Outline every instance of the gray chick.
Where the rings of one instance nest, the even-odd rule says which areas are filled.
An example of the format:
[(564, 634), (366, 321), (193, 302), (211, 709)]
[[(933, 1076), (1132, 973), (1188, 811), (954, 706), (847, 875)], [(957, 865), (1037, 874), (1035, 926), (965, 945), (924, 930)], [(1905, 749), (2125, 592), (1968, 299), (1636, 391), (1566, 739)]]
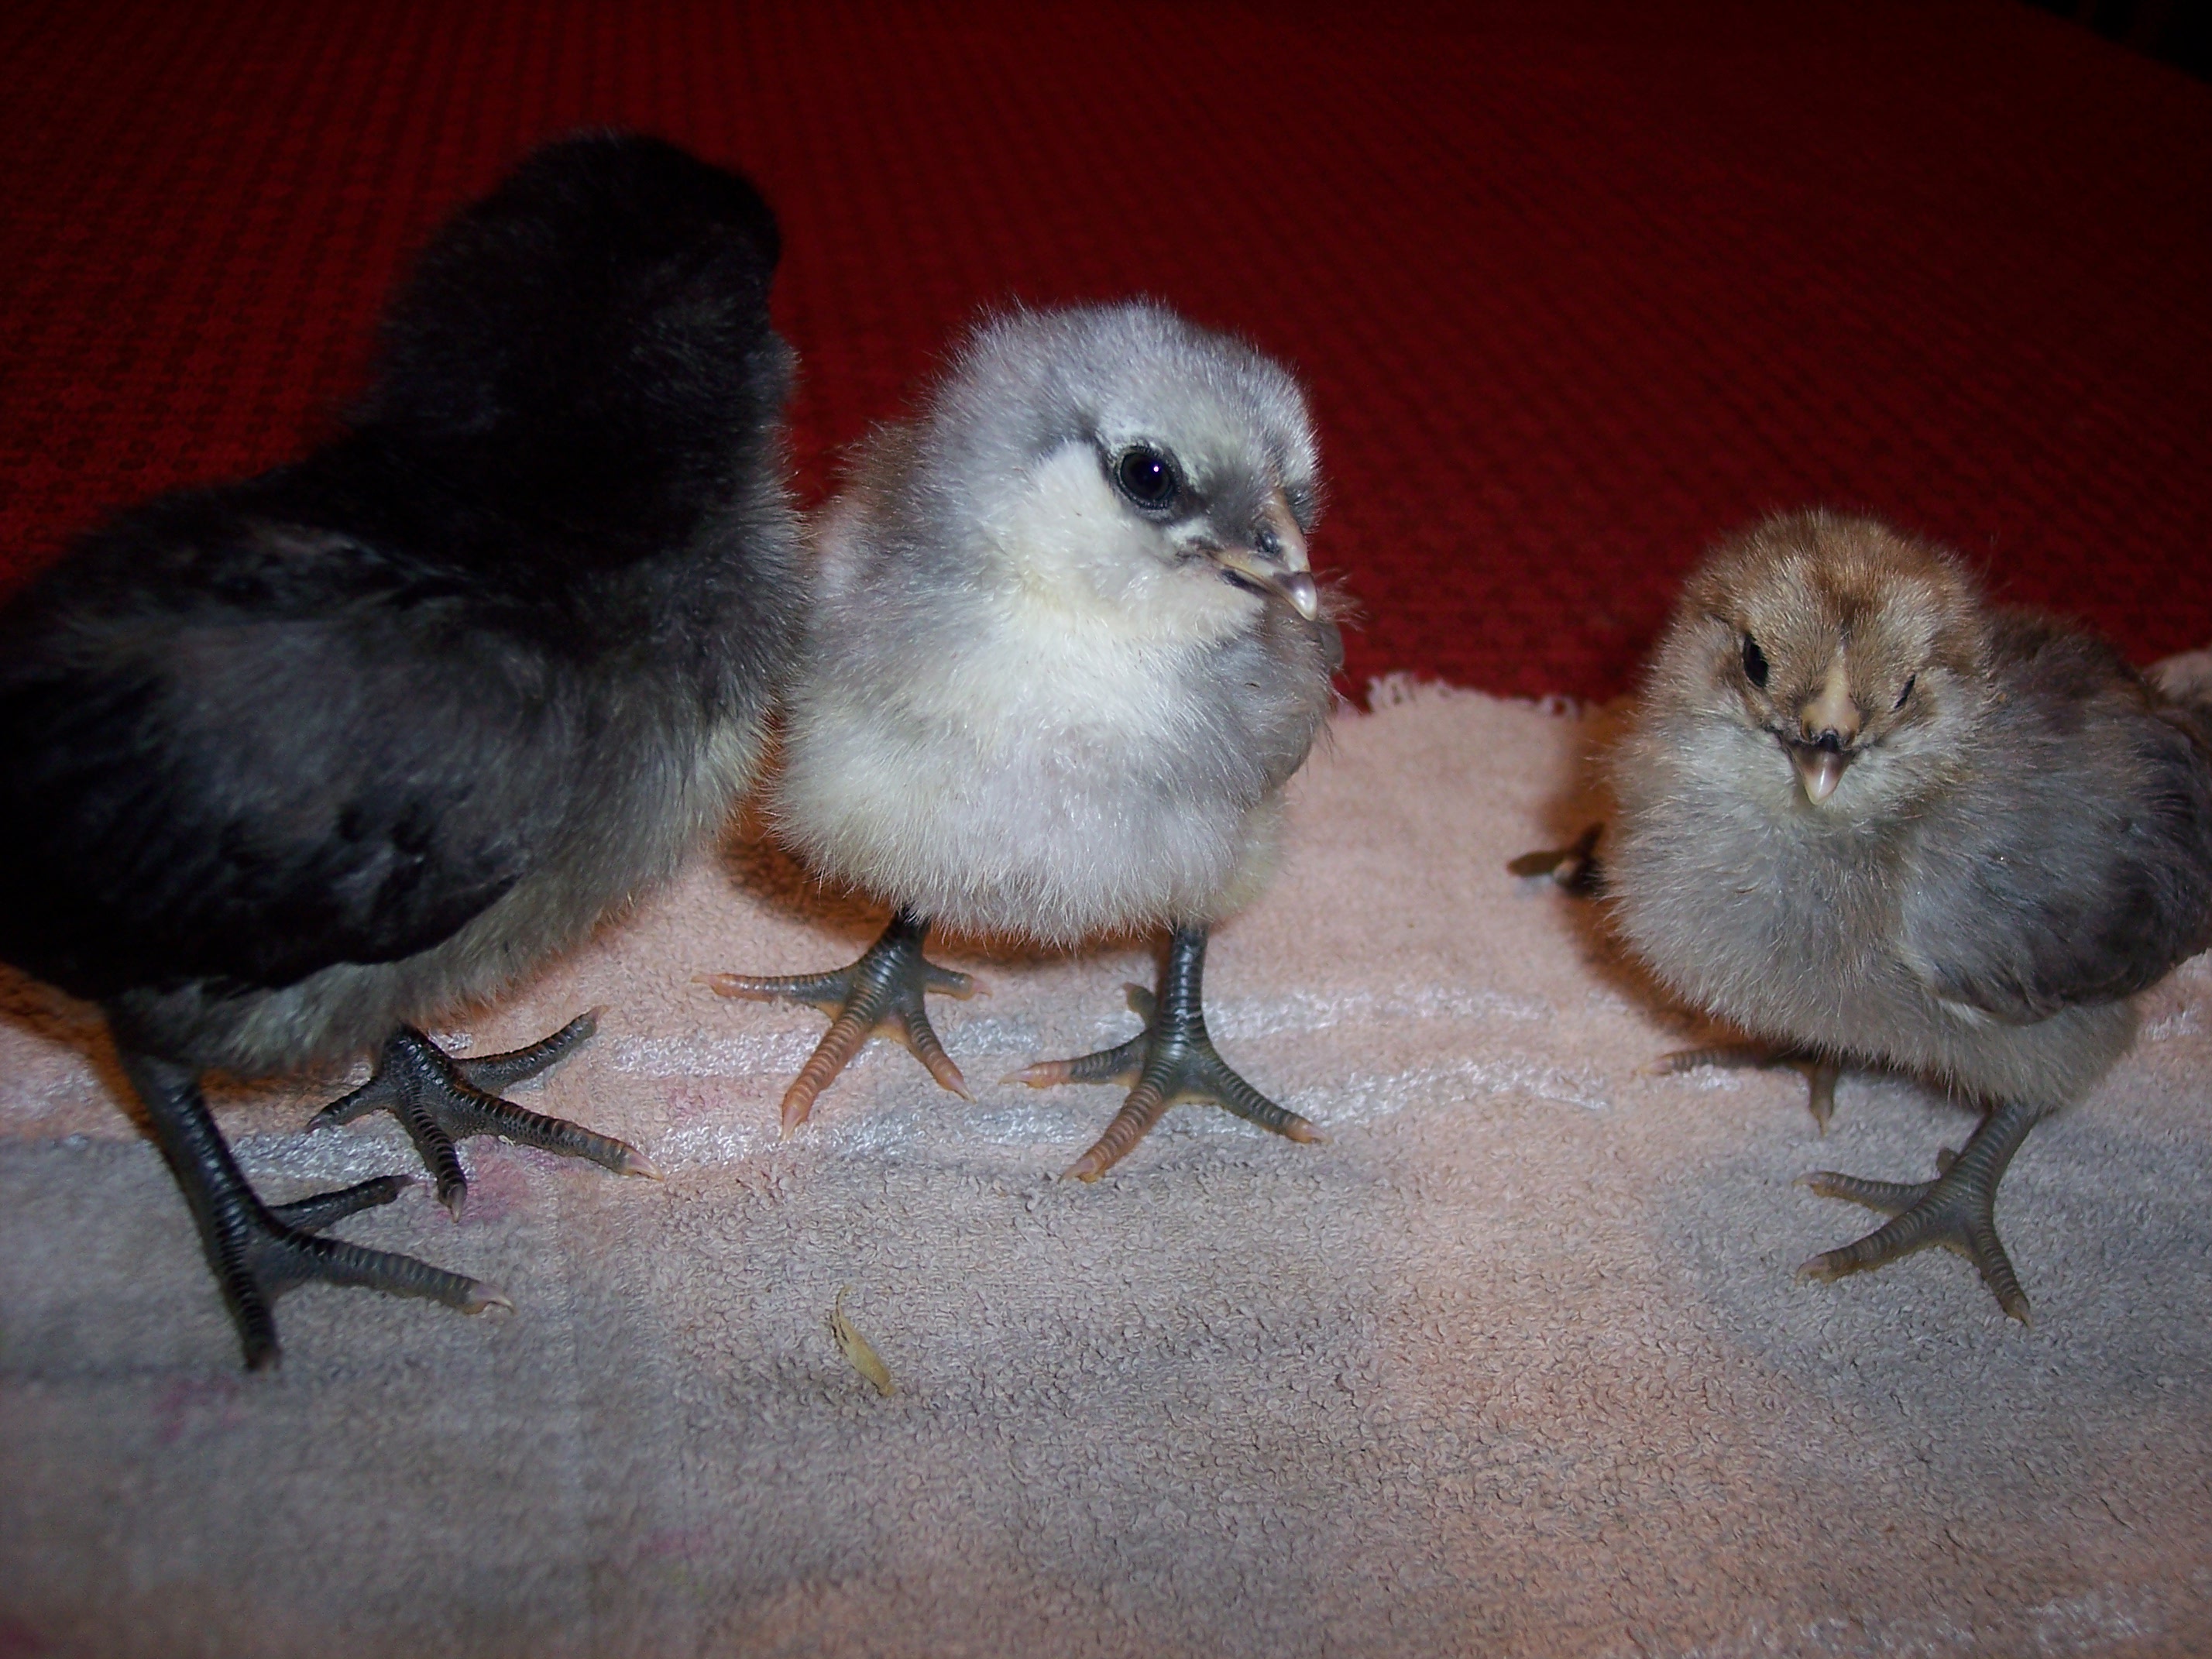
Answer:
[(1171, 939), (1158, 1002), (1132, 988), (1147, 1030), (1112, 1050), (1027, 1067), (1009, 1081), (1117, 1083), (1133, 1091), (1109, 1128), (1067, 1173), (1093, 1180), (1129, 1151), (1176, 1101), (1211, 1101), (1297, 1141), (1319, 1138), (1306, 1120), (1271, 1103), (1218, 1058), (1204, 1027), (1200, 979), (1209, 927), (1260, 891), (1276, 860), (1282, 790), (1326, 722), (1341, 643), (1309, 570), (1306, 544), (1319, 504), (1316, 441), (1301, 391), (1287, 372), (1251, 349), (1146, 303), (1001, 315), (976, 327), (912, 423), (875, 434), (823, 520), (807, 641), (793, 684), (774, 816), (781, 833), (818, 871), (890, 901), (896, 912), (882, 939), (854, 966), (826, 975), (710, 978), (724, 995), (807, 1000), (834, 1021), (781, 1104), (787, 1135), (871, 1033), (882, 1029), (909, 1047), (945, 1088), (967, 1092), (924, 1012), (925, 990), (971, 994), (973, 981), (923, 960), (930, 925), (1066, 946), (1104, 933), (1165, 927)]
[(276, 1297), (315, 1279), (433, 1298), (471, 1311), (503, 1298), (474, 1279), (320, 1236), (322, 1227), (400, 1190), (393, 1177), (280, 1206), (264, 1205), (242, 1175), (200, 1093), (203, 1071), (280, 1074), (374, 1052), (372, 1080), (318, 1116), (326, 1125), (382, 1107), (399, 1118), (457, 1215), (466, 1188), (454, 1141), (485, 1133), (650, 1175), (634, 1148), (498, 1097), (591, 1034), (591, 1016), (516, 1054), (451, 1060), (418, 1027), (512, 983), (653, 884), (720, 827), (759, 757), (774, 684), (796, 646), (800, 568), (780, 434), (790, 356), (768, 324), (778, 236), (772, 213), (748, 182), (653, 139), (599, 135), (549, 146), (439, 233), (386, 320), (376, 382), (343, 433), (306, 459), (260, 477), (148, 502), (91, 537), (0, 613), (0, 957), (103, 1008), (152, 1133), (186, 1198), (251, 1367), (276, 1360)]
[(2130, 999), (2212, 941), (2212, 715), (2153, 690), (2101, 641), (2029, 615), (1989, 606), (1958, 560), (1874, 520), (1813, 511), (1774, 518), (1718, 548), (1689, 580), (1610, 769), (1621, 813), (1604, 882), (1627, 943), (1674, 992), (1796, 1056), (1868, 1062), (1919, 1074), (1987, 1108), (1967, 1146), (1929, 1182), (1893, 1184), (1822, 1171), (1807, 1184), (1891, 1215), (1875, 1233), (1806, 1262), (1804, 1274), (1828, 1279), (1939, 1243), (1972, 1260), (2006, 1312), (2026, 1322), (2029, 1305), (1994, 1226), (1994, 1195), (2008, 1162), (2040, 1116), (2082, 1099), (2129, 1044), (2136, 1021)]

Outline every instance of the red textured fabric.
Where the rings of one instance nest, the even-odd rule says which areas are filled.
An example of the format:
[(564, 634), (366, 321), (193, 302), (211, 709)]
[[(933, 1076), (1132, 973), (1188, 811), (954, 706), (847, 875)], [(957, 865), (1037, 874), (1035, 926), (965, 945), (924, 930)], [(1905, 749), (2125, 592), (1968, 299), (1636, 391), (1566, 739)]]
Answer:
[(1620, 690), (1704, 541), (1766, 508), (1817, 501), (1876, 508), (1981, 560), (2002, 594), (2087, 617), (2140, 658), (2212, 641), (2212, 90), (2007, 0), (1337, 8), (682, 4), (357, 0), (227, 5), (15, 1), (0, 23), (0, 564), (27, 571), (115, 503), (178, 483), (254, 470), (296, 453), (358, 380), (369, 325), (412, 246), (536, 141), (586, 124), (647, 127), (757, 176), (787, 233), (778, 315), (805, 363), (795, 416), (803, 487), (814, 498), (834, 475), (836, 451), (897, 408), (949, 335), (985, 304), (1152, 294), (1287, 358), (1314, 390), (1334, 488), (1316, 554), (1346, 575), (1368, 617), (1349, 642), (1351, 683), (1396, 669), (1523, 695)]

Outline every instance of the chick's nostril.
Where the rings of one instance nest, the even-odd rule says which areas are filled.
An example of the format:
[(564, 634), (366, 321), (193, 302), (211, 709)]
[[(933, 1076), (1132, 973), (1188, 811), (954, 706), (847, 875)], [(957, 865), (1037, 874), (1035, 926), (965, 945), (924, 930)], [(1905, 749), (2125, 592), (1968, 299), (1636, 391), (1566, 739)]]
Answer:
[(1840, 752), (1843, 747), (1843, 739), (1836, 730), (1832, 727), (1821, 731), (1815, 738), (1808, 732), (1808, 739), (1814, 747), (1831, 753)]

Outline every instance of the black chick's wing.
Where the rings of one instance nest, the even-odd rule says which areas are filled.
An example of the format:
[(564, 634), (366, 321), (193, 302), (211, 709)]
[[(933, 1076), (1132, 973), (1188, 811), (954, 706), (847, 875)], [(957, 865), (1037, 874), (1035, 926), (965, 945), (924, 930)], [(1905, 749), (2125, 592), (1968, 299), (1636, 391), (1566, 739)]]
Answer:
[(394, 961), (439, 943), (508, 890), (542, 859), (574, 786), (561, 769), (574, 717), (547, 653), (492, 625), (462, 584), (409, 579), (337, 531), (257, 521), (220, 493), (160, 504), (118, 526), (11, 609), (0, 634), (0, 955), (82, 997), (205, 979), (255, 986), (285, 985), (333, 963)]

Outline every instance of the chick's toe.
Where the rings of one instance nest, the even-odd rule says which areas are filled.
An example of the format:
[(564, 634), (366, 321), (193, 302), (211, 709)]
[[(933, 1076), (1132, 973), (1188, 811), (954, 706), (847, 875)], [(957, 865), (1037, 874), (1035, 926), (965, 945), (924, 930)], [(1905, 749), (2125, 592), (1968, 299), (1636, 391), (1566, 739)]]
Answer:
[(1834, 1110), (1834, 1091), (1842, 1068), (1837, 1060), (1810, 1049), (1754, 1043), (1725, 1043), (1670, 1051), (1640, 1069), (1648, 1076), (1679, 1075), (1702, 1069), (1766, 1069), (1787, 1066), (1802, 1071), (1808, 1083), (1808, 1105), (1820, 1133), (1825, 1135)]
[(923, 955), (928, 921), (902, 910), (896, 914), (875, 944), (853, 964), (828, 973), (810, 975), (753, 976), (728, 974), (703, 976), (702, 981), (726, 998), (804, 1002), (831, 1016), (832, 1024), (787, 1091), (781, 1110), (781, 1133), (787, 1137), (809, 1119), (814, 1101), (873, 1035), (889, 1035), (912, 1053), (944, 1089), (969, 1099), (962, 1073), (944, 1049), (927, 1017), (925, 996), (932, 991), (965, 1000), (983, 988), (973, 976), (939, 967)]

